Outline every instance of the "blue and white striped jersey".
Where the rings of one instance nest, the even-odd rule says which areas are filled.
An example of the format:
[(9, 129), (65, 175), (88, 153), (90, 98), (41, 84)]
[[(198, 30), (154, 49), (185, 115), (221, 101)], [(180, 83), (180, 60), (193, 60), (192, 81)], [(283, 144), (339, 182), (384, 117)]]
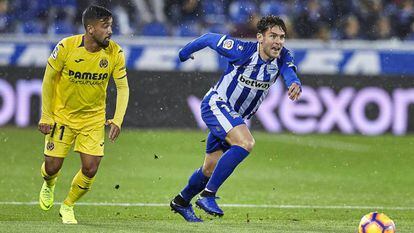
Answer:
[(229, 104), (243, 118), (249, 119), (258, 109), (260, 105), (268, 93), (271, 85), (274, 84), (278, 76), (283, 76), (287, 88), (293, 83), (301, 84), (296, 74), (296, 67), (293, 62), (293, 57), (287, 48), (283, 48), (279, 58), (267, 61), (262, 60), (259, 55), (259, 46), (258, 42), (246, 42), (228, 37), (229, 36), (208, 33), (187, 44), (180, 52), (179, 56), (182, 61), (186, 60), (190, 57), (192, 53), (208, 46), (216, 51), (221, 55), (228, 59), (228, 66), (221, 78), (209, 92), (217, 92), (220, 97)]

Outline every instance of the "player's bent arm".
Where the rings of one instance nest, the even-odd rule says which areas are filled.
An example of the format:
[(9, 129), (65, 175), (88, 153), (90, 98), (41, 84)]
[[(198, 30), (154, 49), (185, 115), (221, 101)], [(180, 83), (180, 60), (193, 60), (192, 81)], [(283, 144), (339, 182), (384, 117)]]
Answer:
[(47, 64), (42, 84), (42, 111), (41, 118), (39, 122), (39, 124), (52, 124), (54, 123), (52, 107), (52, 103), (54, 95), (54, 81), (56, 76), (58, 75), (58, 71), (54, 70), (49, 64)]
[(285, 82), (285, 84), (288, 89), (288, 95), (290, 99), (294, 101), (298, 99), (300, 97), (302, 90), (300, 81), (296, 74), (292, 68), (287, 68), (282, 74), (282, 76)]
[(198, 51), (208, 46), (209, 47), (215, 50), (217, 49), (217, 45), (218, 45), (221, 39), (225, 37), (226, 36), (214, 33), (207, 33), (192, 41), (182, 48), (179, 53), (179, 57), (181, 62), (188, 60), (193, 53)]
[(281, 74), (284, 80), (286, 87), (288, 88), (294, 83), (299, 84), (297, 85), (301, 86), (301, 83), (294, 69), (290, 67), (286, 67), (288, 68), (282, 70)]
[(114, 118), (110, 120), (109, 121), (109, 122), (113, 123), (120, 128), (122, 124), (123, 120), (127, 107), (129, 99), (129, 88), (126, 74), (124, 77), (118, 78), (114, 78), (117, 90), (116, 110), (115, 111)]
[(301, 83), (296, 73), (297, 72), (297, 68), (294, 63), (294, 59), (291, 53), (288, 49), (284, 48), (283, 48), (281, 53), (282, 61), (283, 59), (283, 64), (281, 68), (280, 73), (284, 80), (285, 84), (287, 88), (290, 88), (293, 83), (295, 83), (301, 86)]
[(301, 84), (301, 83), (296, 73), (296, 67), (292, 64), (294, 63), (289, 63), (287, 64), (282, 66), (281, 73), (282, 76), (285, 82), (285, 84), (288, 89), (288, 95), (291, 100), (297, 100), (300, 96), (302, 91)]

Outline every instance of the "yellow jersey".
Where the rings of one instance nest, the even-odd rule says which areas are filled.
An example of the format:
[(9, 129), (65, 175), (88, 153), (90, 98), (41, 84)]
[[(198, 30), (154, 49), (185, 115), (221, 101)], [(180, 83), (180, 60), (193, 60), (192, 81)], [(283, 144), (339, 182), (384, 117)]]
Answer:
[[(55, 70), (59, 72), (59, 76), (54, 79), (54, 92), (51, 106), (54, 120), (75, 129), (87, 129), (102, 125), (103, 126), (105, 122), (106, 91), (110, 76), (116, 79), (127, 79), (126, 74), (125, 59), (123, 49), (111, 39), (108, 47), (99, 51), (94, 53), (87, 51), (84, 45), (84, 39), (83, 35), (76, 35), (65, 38), (58, 43), (48, 59), (48, 64)], [(123, 122), (121, 118), (118, 127)]]

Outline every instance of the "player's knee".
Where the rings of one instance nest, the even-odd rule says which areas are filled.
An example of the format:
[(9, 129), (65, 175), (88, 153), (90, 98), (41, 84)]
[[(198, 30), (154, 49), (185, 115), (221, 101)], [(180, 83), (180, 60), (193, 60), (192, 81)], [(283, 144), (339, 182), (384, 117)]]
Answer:
[(45, 166), (45, 170), (47, 174), (47, 175), (52, 176), (58, 173), (60, 169), (60, 167), (58, 166)]
[(203, 166), (202, 171), (203, 175), (207, 177), (211, 177), (212, 174), (214, 170), (214, 167), (210, 166)]
[(203, 163), (202, 171), (205, 176), (210, 177), (211, 177), (211, 176), (214, 171), (219, 158), (214, 158), (212, 159), (211, 159), (207, 161), (205, 161), (204, 165)]
[(86, 176), (90, 178), (92, 178), (96, 175), (98, 168), (98, 166), (85, 166), (83, 167), (82, 168), (82, 173)]
[(202, 172), (205, 176), (210, 177), (211, 177), (212, 174), (214, 170), (217, 163), (217, 160), (213, 159), (212, 159), (205, 161), (202, 168)]
[(61, 168), (62, 164), (58, 161), (50, 160), (46, 160), (45, 163), (45, 170), (47, 174), (47, 175), (51, 176), (57, 174)]
[(250, 152), (252, 151), (255, 144), (255, 142), (254, 138), (249, 138), (251, 139), (245, 139), (240, 142), (239, 146)]

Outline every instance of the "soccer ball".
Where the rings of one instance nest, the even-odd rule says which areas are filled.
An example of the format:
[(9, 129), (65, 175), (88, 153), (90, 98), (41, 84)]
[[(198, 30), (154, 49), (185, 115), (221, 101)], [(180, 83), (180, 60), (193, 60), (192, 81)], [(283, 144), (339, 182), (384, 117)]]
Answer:
[(358, 233), (395, 233), (396, 231), (394, 222), (387, 216), (382, 213), (372, 212), (362, 217), (358, 229)]

